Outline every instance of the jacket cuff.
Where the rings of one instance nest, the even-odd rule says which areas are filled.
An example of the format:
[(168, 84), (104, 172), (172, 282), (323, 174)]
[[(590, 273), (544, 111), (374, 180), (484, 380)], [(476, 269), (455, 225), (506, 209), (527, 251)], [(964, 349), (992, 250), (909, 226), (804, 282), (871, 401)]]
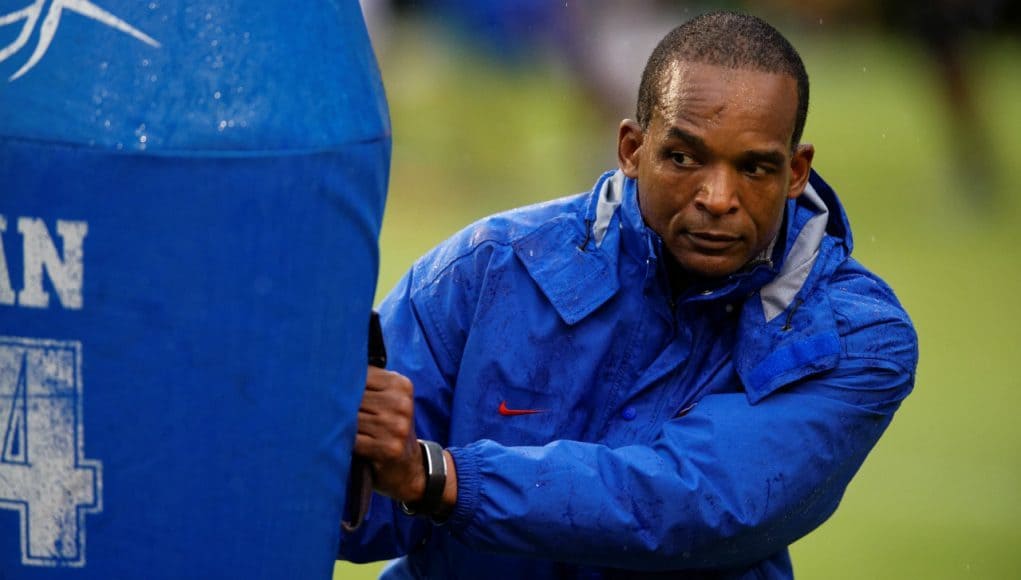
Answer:
[(455, 529), (463, 529), (470, 525), (472, 519), (476, 512), (479, 501), (482, 481), (479, 469), (479, 452), (478, 448), (462, 447), (453, 447), (448, 449), (454, 462), (457, 476), (457, 500), (453, 511), (447, 521), (447, 525)]

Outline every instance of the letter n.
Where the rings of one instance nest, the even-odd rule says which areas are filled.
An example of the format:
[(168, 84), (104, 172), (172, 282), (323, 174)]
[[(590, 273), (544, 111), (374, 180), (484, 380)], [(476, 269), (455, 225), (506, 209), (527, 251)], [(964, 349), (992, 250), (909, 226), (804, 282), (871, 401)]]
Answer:
[(42, 219), (22, 217), (18, 220), (18, 231), (23, 235), (24, 261), (23, 268), (24, 282), (22, 290), (18, 294), (19, 305), (31, 307), (46, 308), (49, 303), (49, 296), (43, 287), (43, 269), (47, 272), (55, 290), (63, 307), (69, 309), (82, 309), (82, 294), (83, 272), (83, 240), (88, 230), (86, 222), (57, 220), (57, 232), (63, 240), (63, 259), (61, 259)]

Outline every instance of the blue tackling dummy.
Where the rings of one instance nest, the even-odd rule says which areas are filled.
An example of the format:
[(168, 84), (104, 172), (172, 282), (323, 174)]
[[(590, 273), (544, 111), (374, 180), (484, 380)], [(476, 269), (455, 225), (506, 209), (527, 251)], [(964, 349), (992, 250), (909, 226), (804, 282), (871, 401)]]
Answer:
[(357, 1), (183, 0), (0, 0), (0, 578), (7, 580), (65, 578), (329, 578), (337, 550), (347, 471), (365, 373), (367, 324), (378, 268), (377, 242), (389, 169), (390, 129), (384, 93)]

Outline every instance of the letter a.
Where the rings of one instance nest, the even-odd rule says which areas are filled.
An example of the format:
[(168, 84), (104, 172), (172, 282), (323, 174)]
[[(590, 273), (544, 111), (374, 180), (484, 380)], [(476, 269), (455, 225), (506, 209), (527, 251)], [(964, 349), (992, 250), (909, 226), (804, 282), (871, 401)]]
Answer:
[(4, 251), (2, 234), (6, 231), (7, 222), (4, 216), (0, 214), (0, 304), (5, 305), (13, 305), (15, 300), (15, 295), (10, 283), (9, 272)]

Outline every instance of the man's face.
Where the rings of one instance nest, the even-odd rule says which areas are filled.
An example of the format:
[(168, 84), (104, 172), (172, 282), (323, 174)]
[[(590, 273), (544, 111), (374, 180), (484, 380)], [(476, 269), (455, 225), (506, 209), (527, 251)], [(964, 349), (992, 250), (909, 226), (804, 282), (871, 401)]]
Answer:
[(814, 150), (810, 145), (802, 145), (792, 152), (791, 143), (797, 108), (796, 81), (788, 75), (733, 69), (697, 63), (675, 62), (661, 81), (658, 102), (645, 132), (632, 120), (621, 124), (618, 145), (621, 168), (626, 175), (637, 180), (639, 206), (646, 224), (658, 234), (674, 258), (686, 271), (705, 277), (722, 277), (736, 272), (768, 246), (780, 227), (785, 200), (799, 196), (806, 186)]

